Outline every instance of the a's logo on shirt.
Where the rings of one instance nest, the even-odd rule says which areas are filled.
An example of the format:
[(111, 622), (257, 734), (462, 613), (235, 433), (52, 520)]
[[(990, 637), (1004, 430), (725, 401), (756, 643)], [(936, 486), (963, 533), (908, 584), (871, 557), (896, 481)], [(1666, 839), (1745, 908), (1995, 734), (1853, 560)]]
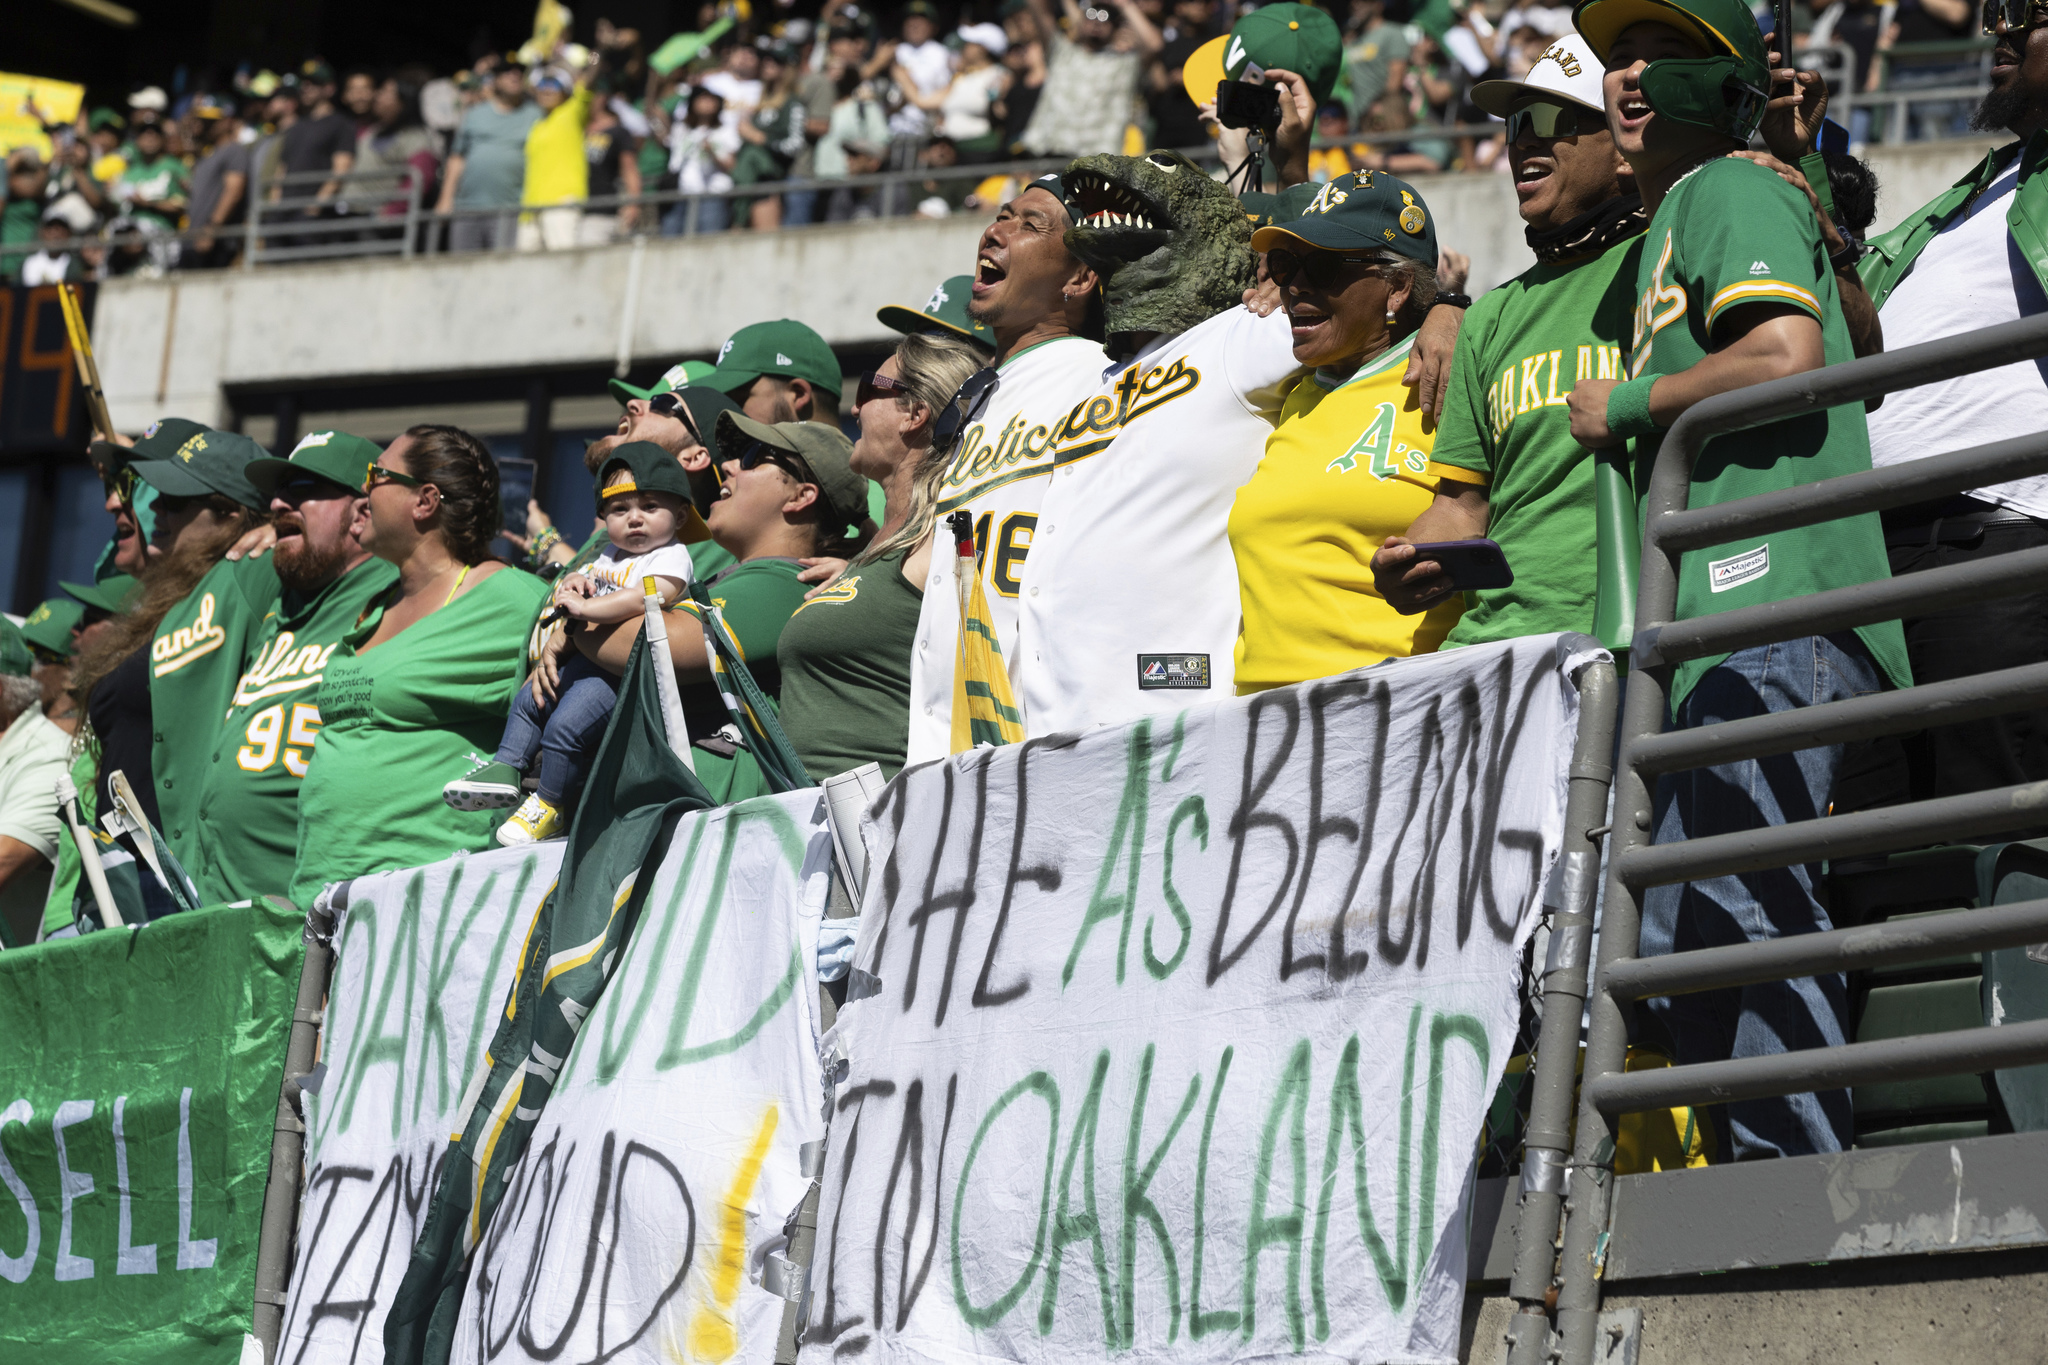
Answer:
[(1721, 560), (1709, 562), (1708, 568), (1711, 590), (1716, 593), (1732, 589), (1764, 577), (1771, 570), (1768, 543), (1752, 550)]
[(232, 704), (239, 706), (320, 685), (327, 662), (340, 643), (300, 645), (292, 631), (283, 631), (260, 650), (238, 682)]
[(1404, 467), (1410, 474), (1421, 475), (1427, 471), (1427, 454), (1393, 438), (1397, 410), (1392, 402), (1382, 402), (1376, 406), (1373, 418), (1360, 436), (1347, 451), (1326, 465), (1326, 473), (1344, 474), (1358, 468), (1361, 463), (1380, 481), (1394, 478)]
[(1753, 276), (1762, 276), (1770, 274), (1770, 268), (1767, 263), (1761, 260), (1756, 260), (1748, 271)]
[(1667, 230), (1661, 253), (1652, 272), (1650, 282), (1642, 292), (1635, 312), (1630, 370), (1630, 378), (1640, 377), (1647, 369), (1653, 353), (1655, 334), (1685, 316), (1689, 302), (1686, 290), (1677, 283), (1665, 284), (1665, 275), (1670, 266), (1674, 246), (1671, 232)]
[(846, 603), (857, 599), (860, 574), (848, 574), (840, 577), (796, 609), (797, 613), (814, 606)]

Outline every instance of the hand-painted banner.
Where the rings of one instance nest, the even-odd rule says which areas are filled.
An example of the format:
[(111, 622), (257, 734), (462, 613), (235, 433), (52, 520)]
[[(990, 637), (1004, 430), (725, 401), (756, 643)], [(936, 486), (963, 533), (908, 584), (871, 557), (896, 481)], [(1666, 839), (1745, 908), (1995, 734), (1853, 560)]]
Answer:
[(52, 1362), (223, 1362), (235, 1359), (251, 1324), (258, 1235), (285, 1052), (300, 971), (303, 916), (280, 901), (175, 914), (147, 925), (0, 953), (0, 1030), (9, 1060), (0, 1075), (0, 1360)]
[(1484, 1105), (1499, 1080), (1515, 1032), (1517, 958), (1559, 843), (1577, 702), (1564, 649), (1585, 637), (1543, 637), (1428, 656), (1120, 727), (964, 754), (902, 774), (873, 809), (864, 931), (847, 1004), (825, 1050), (848, 1065), (835, 1097), (805, 1365), (855, 1358), (894, 1362), (1088, 1359), (1446, 1361), (1456, 1358), (1466, 1247), (1462, 1208)]
[(785, 1227), (811, 1184), (801, 1157), (824, 1138), (824, 1084), (818, 1061), (816, 945), (830, 877), (831, 843), (820, 794), (812, 789), (684, 815), (660, 866), (640, 924), (564, 1063), (547, 1106), (475, 1256), (451, 1354), (453, 1361), (772, 1362), (785, 1310), (775, 1262), (786, 1247)]
[(563, 845), (552, 844), (450, 859), (429, 867), (360, 878), (346, 885), (322, 1043), (323, 1074), (305, 1098), (308, 1132), (297, 1252), (278, 1362), (363, 1365), (384, 1360), (383, 1323), (417, 1237), (451, 1134), (468, 1114), (463, 1100), (516, 973), (523, 941), (540, 902), (556, 878)]

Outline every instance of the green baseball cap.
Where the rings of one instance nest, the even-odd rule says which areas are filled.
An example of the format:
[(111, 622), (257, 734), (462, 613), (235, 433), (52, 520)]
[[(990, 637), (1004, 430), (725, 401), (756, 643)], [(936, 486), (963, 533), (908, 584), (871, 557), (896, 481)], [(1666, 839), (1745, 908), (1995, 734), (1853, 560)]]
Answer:
[(1254, 229), (1288, 221), (1300, 217), (1314, 199), (1322, 185), (1314, 182), (1305, 182), (1276, 192), (1245, 192), (1238, 197)]
[(740, 406), (724, 393), (707, 386), (693, 385), (677, 391), (714, 464), (721, 460), (718, 438), (718, 418), (724, 412), (741, 412)]
[(166, 417), (148, 425), (132, 447), (123, 447), (107, 442), (93, 442), (94, 447), (109, 447), (104, 453), (108, 459), (129, 462), (148, 460), (162, 461), (171, 459), (182, 445), (194, 437), (211, 430), (202, 423), (179, 417)]
[(1293, 240), (1331, 251), (1358, 251), (1375, 248), (1400, 254), (1434, 267), (1439, 257), (1429, 210), (1410, 184), (1383, 173), (1368, 170), (1348, 173), (1322, 185), (1300, 217), (1255, 230), (1251, 243), (1253, 251), (1264, 252)]
[(832, 512), (851, 526), (867, 517), (869, 481), (850, 466), (851, 442), (838, 428), (812, 422), (769, 424), (757, 422), (738, 412), (725, 412), (718, 417), (718, 437), (724, 460), (736, 459), (749, 444), (756, 441), (800, 458), (813, 474)]
[(28, 676), (35, 668), (35, 659), (20, 628), (4, 616), (0, 616), (0, 675)]
[[(163, 494), (176, 497), (192, 497), (215, 493), (258, 511), (266, 509), (267, 501), (252, 485), (246, 471), (251, 463), (268, 455), (248, 436), (203, 428), (179, 444), (169, 456), (132, 459), (130, 466), (139, 478)], [(138, 441), (137, 456), (143, 455), (142, 443)]]
[(383, 449), (369, 440), (342, 431), (318, 431), (304, 436), (286, 459), (269, 456), (252, 461), (245, 470), (248, 479), (265, 502), (296, 473), (311, 473), (358, 496), (364, 494), (369, 466), (379, 458)]
[(609, 390), (622, 407), (629, 401), (637, 399), (642, 401), (698, 383), (713, 373), (715, 366), (708, 362), (692, 360), (681, 362), (669, 368), (650, 386), (643, 389), (616, 378), (607, 382)]
[(954, 335), (993, 349), (996, 338), (987, 326), (969, 316), (967, 309), (974, 277), (968, 275), (949, 277), (938, 285), (920, 311), (904, 305), (887, 305), (877, 311), (877, 320), (892, 330), (908, 335), (936, 332)]
[(685, 510), (676, 530), (678, 539), (688, 545), (709, 539), (710, 533), (695, 505), (689, 476), (675, 454), (651, 442), (637, 441), (617, 445), (605, 458), (593, 483), (600, 513), (606, 497), (642, 489), (666, 493), (680, 500)]
[(38, 605), (25, 619), (20, 631), (30, 645), (68, 658), (72, 652), (71, 633), (83, 618), (85, 609), (78, 601), (60, 597), (47, 600)]
[(1285, 70), (1302, 76), (1319, 105), (1331, 96), (1343, 64), (1342, 37), (1333, 17), (1307, 4), (1285, 3), (1265, 6), (1241, 17), (1231, 30), (1223, 55), (1225, 77), (1243, 80), (1252, 68)]
[(1711, 54), (1736, 57), (1742, 64), (1744, 76), (1753, 84), (1769, 84), (1764, 40), (1754, 14), (1742, 0), (1582, 0), (1573, 11), (1573, 23), (1603, 64), (1616, 38), (1634, 24), (1648, 22), (1667, 26), (1691, 35)]
[(89, 607), (117, 615), (127, 610), (141, 594), (141, 584), (134, 576), (117, 574), (87, 585), (60, 580), (59, 586), (66, 594)]
[(805, 324), (786, 318), (742, 327), (731, 336), (720, 351), (715, 371), (703, 380), (706, 385), (729, 395), (749, 386), (761, 376), (798, 377), (836, 395), (844, 384), (839, 362), (821, 336)]

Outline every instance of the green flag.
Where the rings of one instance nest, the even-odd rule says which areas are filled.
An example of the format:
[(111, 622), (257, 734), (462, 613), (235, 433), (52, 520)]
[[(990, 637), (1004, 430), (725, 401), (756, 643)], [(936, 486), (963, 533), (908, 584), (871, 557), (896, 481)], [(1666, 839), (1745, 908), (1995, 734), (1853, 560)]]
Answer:
[(234, 1359), (251, 1324), (258, 1238), (285, 1055), (300, 974), (303, 916), (280, 899), (176, 914), (147, 925), (0, 953), (0, 1033), (11, 1061), (0, 1098), (0, 1360), (67, 1362), (142, 1361), (214, 1365)]
[(427, 1219), (385, 1325), (386, 1360), (392, 1365), (446, 1363), (463, 1297), (468, 1257), (482, 1239), (584, 1020), (596, 1002), (639, 919), (651, 879), (683, 814), (715, 804), (669, 747), (654, 669), (643, 640), (636, 641), (620, 684), (618, 700), (570, 829), (560, 877), (529, 932), (514, 987), (471, 1089), (465, 1124), (445, 1162)]

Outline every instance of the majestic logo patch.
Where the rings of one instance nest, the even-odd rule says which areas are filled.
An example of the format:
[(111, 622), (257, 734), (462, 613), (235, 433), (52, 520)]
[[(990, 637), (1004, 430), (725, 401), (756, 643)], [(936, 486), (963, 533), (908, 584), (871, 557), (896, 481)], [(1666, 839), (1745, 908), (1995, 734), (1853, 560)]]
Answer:
[(1732, 589), (1761, 578), (1769, 572), (1770, 564), (1768, 543), (1755, 549), (1726, 559), (1710, 562), (1708, 566), (1711, 591), (1716, 593)]
[(1763, 260), (1756, 260), (1748, 271), (1753, 276), (1763, 276), (1770, 274), (1770, 267)]
[(1206, 654), (1141, 654), (1137, 656), (1138, 672), (1138, 685), (1141, 690), (1180, 689), (1208, 690), (1211, 686), (1210, 656)]

